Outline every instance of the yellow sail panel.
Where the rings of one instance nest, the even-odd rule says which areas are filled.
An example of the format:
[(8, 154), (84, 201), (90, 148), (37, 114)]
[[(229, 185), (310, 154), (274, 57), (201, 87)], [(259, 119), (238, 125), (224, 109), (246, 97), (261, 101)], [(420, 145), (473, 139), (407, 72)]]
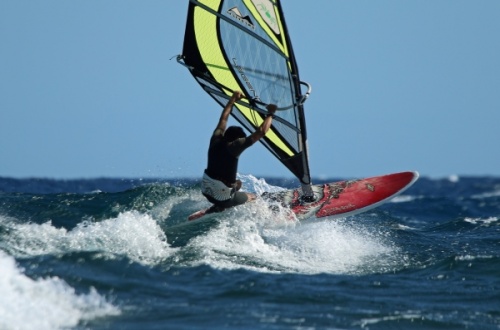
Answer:
[[(217, 75), (217, 79), (231, 90), (238, 89), (238, 83), (229, 69), (221, 50), (217, 36), (217, 31), (216, 27), (217, 21), (217, 17), (201, 7), (195, 7), (194, 12), (194, 26), (197, 45), (203, 61), (214, 75)], [(202, 3), (206, 3), (212, 10), (216, 10), (218, 2), (216, 1), (201, 1)], [(224, 90), (229, 96), (231, 91)]]

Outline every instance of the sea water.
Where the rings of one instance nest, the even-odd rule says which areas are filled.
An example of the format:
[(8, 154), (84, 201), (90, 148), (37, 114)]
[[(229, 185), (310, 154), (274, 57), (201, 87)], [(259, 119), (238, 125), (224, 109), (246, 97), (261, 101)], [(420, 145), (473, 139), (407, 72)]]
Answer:
[[(271, 207), (261, 200), (210, 216), (202, 223), (184, 225), (188, 215), (209, 205), (200, 194), (199, 180), (126, 180), (122, 179), (62, 180), (0, 178), (0, 329), (500, 329), (500, 177), (451, 177), (435, 179), (423, 177), (402, 195), (374, 210), (348, 218), (297, 221), (288, 212)], [(244, 189), (258, 193), (296, 187), (294, 180), (260, 179), (242, 175)]]

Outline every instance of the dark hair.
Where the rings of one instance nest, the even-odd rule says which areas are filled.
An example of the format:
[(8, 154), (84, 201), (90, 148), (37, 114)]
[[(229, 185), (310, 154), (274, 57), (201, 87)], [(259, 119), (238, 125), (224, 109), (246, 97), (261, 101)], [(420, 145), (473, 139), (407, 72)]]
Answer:
[(224, 134), (224, 139), (228, 142), (232, 142), (237, 139), (246, 137), (246, 135), (242, 128), (238, 126), (231, 126), (229, 127), (228, 127)]

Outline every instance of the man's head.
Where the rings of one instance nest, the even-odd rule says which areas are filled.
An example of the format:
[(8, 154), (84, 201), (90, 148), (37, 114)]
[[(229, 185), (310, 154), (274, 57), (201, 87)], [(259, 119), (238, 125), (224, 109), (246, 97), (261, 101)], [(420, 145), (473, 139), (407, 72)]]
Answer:
[(244, 131), (241, 127), (237, 126), (231, 126), (227, 128), (224, 134), (224, 137), (225, 141), (230, 142), (232, 142), (237, 139), (246, 137), (246, 135)]

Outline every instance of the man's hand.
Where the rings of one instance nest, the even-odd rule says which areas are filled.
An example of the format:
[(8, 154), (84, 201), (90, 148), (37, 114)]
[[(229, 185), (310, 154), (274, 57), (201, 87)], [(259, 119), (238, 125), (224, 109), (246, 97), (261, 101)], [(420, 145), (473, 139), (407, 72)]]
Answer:
[(235, 102), (243, 98), (244, 96), (244, 94), (240, 91), (234, 91), (232, 96), (231, 99), (234, 103)]
[(268, 110), (269, 114), (275, 115), (273, 114), (276, 112), (277, 108), (278, 107), (274, 104), (268, 104), (266, 108)]

